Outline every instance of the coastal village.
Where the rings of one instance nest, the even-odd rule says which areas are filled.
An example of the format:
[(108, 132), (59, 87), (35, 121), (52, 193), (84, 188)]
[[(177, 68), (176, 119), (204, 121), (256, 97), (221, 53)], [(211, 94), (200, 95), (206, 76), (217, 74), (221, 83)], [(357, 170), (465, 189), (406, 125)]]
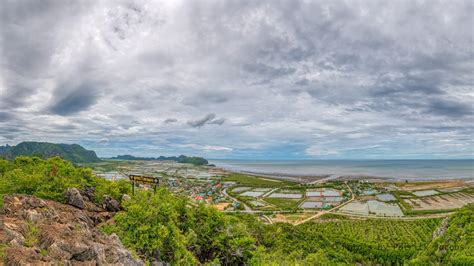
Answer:
[[(474, 203), (474, 180), (425, 181), (411, 182), (400, 180), (385, 180), (370, 178), (343, 178), (322, 182), (307, 177), (286, 179), (279, 177), (260, 176), (253, 174), (233, 173), (214, 166), (198, 166), (167, 161), (107, 161), (93, 165), (96, 175), (112, 180), (127, 179), (131, 173), (158, 178), (160, 187), (165, 187), (172, 192), (188, 197), (197, 204), (201, 203), (213, 206), (222, 211), (252, 213), (261, 217), (265, 223), (286, 222), (297, 224), (329, 214), (359, 218), (414, 219), (418, 217), (442, 217), (470, 203)], [(153, 188), (145, 184), (134, 184), (143, 189)]]

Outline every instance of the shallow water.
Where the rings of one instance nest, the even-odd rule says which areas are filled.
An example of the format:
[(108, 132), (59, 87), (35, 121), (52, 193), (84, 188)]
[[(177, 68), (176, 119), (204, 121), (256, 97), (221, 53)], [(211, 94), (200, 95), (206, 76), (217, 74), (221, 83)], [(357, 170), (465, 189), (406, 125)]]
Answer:
[(209, 162), (219, 167), (235, 171), (244, 171), (265, 174), (274, 174), (294, 176), (320, 176), (325, 175), (348, 176), (366, 176), (405, 179), (443, 179), (474, 178), (474, 160), (284, 160), (212, 160)]

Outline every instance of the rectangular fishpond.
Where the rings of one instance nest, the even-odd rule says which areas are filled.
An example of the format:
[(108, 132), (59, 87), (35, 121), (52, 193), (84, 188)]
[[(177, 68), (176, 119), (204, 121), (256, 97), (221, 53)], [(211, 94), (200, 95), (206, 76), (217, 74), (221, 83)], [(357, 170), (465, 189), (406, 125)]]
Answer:
[(393, 201), (397, 199), (391, 194), (389, 193), (382, 193), (384, 194), (380, 194), (376, 195), (376, 198), (381, 201)]
[(295, 194), (279, 193), (273, 193), (269, 196), (267, 197), (274, 198), (282, 198), (295, 199), (299, 199), (303, 196), (300, 194)]
[(323, 204), (322, 202), (314, 202), (307, 201), (303, 202), (300, 206), (300, 208), (307, 209), (316, 208), (320, 208), (324, 205)]
[(264, 194), (264, 192), (252, 191), (247, 191), (241, 194), (239, 194), (243, 196), (254, 197), (258, 197)]
[(423, 190), (419, 191), (414, 191), (411, 193), (419, 197), (435, 195), (439, 193), (440, 192), (438, 192), (434, 190)]

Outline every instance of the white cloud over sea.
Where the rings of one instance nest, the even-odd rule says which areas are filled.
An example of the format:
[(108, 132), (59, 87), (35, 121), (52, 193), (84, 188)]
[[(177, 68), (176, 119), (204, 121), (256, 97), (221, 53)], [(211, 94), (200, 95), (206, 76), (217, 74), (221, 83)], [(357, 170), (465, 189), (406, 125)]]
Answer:
[(121, 0), (99, 1), (68, 1), (0, 0), (0, 144), (14, 144), (25, 140), (79, 143), (103, 156), (130, 154), (148, 156), (186, 154), (202, 155), (211, 158), (472, 158), (474, 153), (474, 56), (473, 47), (474, 3), (470, 1), (188, 1), (141, 1)]

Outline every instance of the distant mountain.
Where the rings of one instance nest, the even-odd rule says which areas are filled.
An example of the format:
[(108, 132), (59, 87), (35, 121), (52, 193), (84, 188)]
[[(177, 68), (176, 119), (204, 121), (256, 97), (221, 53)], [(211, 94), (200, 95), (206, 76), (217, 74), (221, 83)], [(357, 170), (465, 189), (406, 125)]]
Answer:
[(183, 155), (178, 156), (180, 157), (173, 156), (169, 157), (163, 156), (155, 157), (157, 158), (151, 157), (137, 157), (130, 155), (118, 155), (118, 156), (110, 158), (110, 159), (123, 160), (143, 160), (150, 161), (148, 160), (169, 161), (175, 161), (179, 163), (189, 163), (195, 165), (207, 165), (208, 161), (204, 158), (200, 157), (190, 157)]
[(9, 159), (14, 159), (15, 157), (24, 155), (27, 156), (37, 156), (43, 158), (47, 158), (55, 156), (58, 156), (66, 160), (76, 163), (84, 163), (99, 162), (100, 160), (97, 156), (95, 152), (91, 150), (87, 150), (81, 146), (77, 144), (57, 144), (45, 142), (22, 142), (15, 146), (0, 146), (0, 156)]

